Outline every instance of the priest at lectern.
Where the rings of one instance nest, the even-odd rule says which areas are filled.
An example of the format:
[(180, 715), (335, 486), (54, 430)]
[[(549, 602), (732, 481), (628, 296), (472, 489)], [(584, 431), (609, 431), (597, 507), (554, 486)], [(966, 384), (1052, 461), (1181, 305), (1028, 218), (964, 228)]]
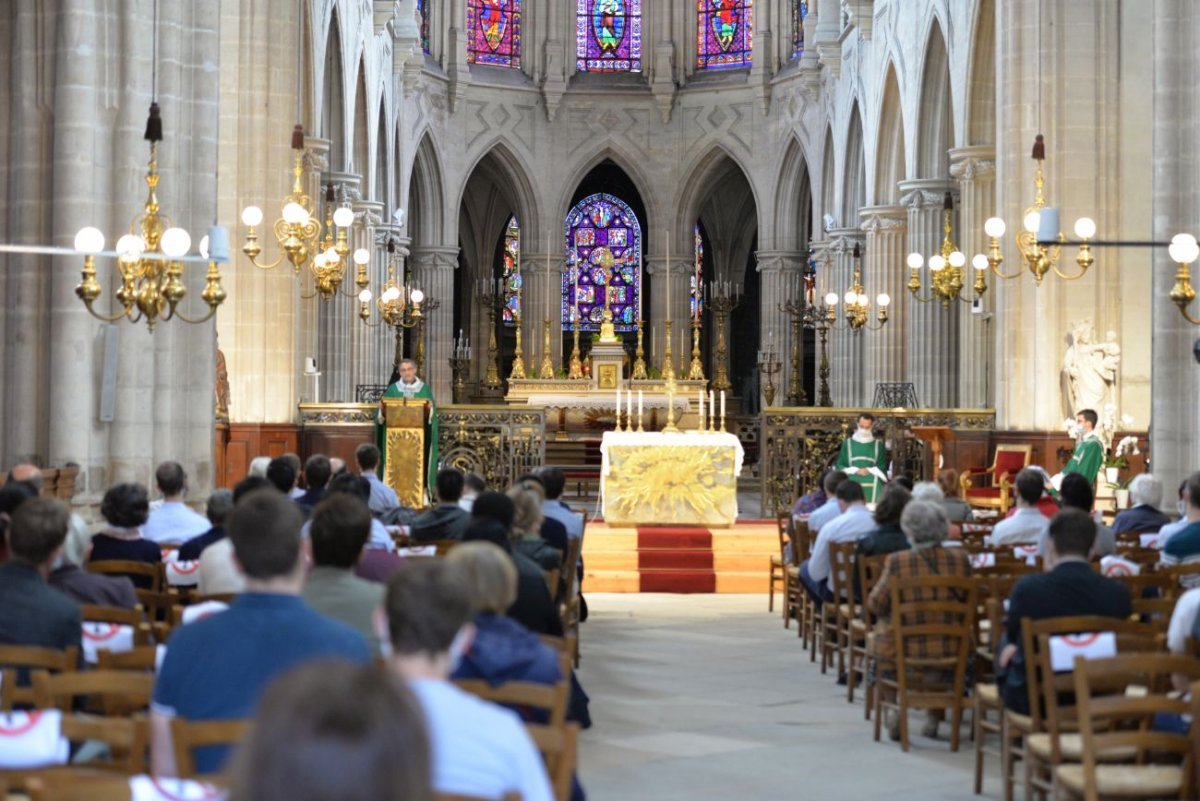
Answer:
[[(437, 471), (438, 449), (438, 424), (436, 407), (431, 389), (417, 374), (417, 367), (415, 361), (406, 358), (399, 364), (399, 379), (388, 387), (383, 398), (405, 398), (410, 400), (417, 399), (426, 401), (425, 447), (426, 485), (432, 489), (434, 477)], [(379, 470), (382, 476), (387, 476), (386, 463), (389, 457), (386, 447), (385, 424), (382, 400), (375, 427), (376, 442), (381, 454)]]

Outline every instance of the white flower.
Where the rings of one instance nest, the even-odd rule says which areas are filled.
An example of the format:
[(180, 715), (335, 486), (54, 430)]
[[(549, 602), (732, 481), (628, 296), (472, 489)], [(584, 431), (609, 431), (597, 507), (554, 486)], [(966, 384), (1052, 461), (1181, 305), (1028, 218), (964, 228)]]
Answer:
[(1115, 454), (1117, 458), (1121, 458), (1127, 454), (1135, 455), (1140, 453), (1137, 446), (1138, 439), (1133, 436), (1127, 436), (1120, 440), (1116, 447)]
[(1132, 415), (1126, 414), (1121, 416), (1121, 424), (1127, 428), (1132, 426), (1135, 421)]

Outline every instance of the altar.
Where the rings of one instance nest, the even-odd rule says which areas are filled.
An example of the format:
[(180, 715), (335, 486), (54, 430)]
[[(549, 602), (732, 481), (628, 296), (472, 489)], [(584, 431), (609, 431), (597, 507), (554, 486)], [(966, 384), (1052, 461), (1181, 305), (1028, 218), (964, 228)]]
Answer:
[(693, 431), (673, 433), (623, 431), (608, 431), (602, 437), (601, 493), (603, 516), (608, 525), (643, 525), (732, 526), (737, 518), (737, 480), (742, 468), (743, 449), (736, 435), (721, 431)]

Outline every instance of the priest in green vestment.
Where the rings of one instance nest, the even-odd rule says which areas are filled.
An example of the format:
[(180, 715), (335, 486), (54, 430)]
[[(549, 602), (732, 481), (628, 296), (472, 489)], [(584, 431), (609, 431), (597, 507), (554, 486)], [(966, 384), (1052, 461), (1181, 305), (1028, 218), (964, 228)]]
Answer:
[(883, 441), (874, 436), (873, 428), (875, 419), (872, 414), (865, 412), (859, 416), (854, 434), (842, 442), (834, 467), (845, 471), (849, 478), (862, 486), (866, 502), (873, 503), (879, 497), (886, 482), (884, 478), (887, 462), (886, 447)]
[[(390, 398), (422, 399), (427, 401), (429, 409), (425, 427), (425, 444), (427, 484), (432, 495), (437, 470), (438, 452), (438, 422), (436, 406), (431, 389), (417, 374), (416, 362), (410, 359), (405, 359), (400, 362), (398, 380), (389, 385), (383, 397)], [(383, 406), (381, 402), (375, 425), (375, 439), (381, 455), (379, 471), (381, 477), (386, 476), (386, 461), (388, 457), (386, 446), (385, 427), (383, 416)]]
[(1099, 419), (1097, 413), (1091, 409), (1083, 409), (1076, 414), (1076, 421), (1082, 433), (1070, 459), (1061, 473), (1077, 473), (1083, 476), (1093, 486), (1104, 459), (1105, 448), (1100, 436), (1094, 431)]

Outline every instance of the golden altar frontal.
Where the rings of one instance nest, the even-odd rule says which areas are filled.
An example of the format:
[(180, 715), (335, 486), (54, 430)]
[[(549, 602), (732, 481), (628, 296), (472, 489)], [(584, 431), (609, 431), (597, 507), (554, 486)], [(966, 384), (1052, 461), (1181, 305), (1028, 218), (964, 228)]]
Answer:
[(737, 480), (742, 468), (743, 449), (736, 435), (725, 432), (687, 432), (673, 433), (608, 431), (602, 437), (601, 497), (604, 520), (610, 525), (667, 525), (732, 526), (737, 518)]
[(422, 508), (426, 502), (426, 452), (425, 431), (427, 404), (424, 400), (411, 400), (404, 398), (383, 398), (385, 431), (386, 458), (384, 482), (395, 491), (400, 504), (413, 508)]

